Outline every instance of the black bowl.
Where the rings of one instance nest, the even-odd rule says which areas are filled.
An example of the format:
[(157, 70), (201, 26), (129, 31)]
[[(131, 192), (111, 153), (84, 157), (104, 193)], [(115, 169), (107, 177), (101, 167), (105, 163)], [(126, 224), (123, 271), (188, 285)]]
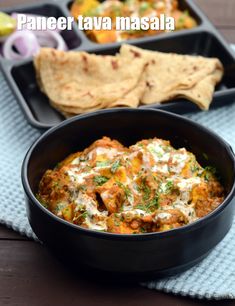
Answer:
[[(28, 152), (24, 161), (22, 171), (22, 179), (26, 197), (28, 217), (33, 230), (40, 240), (67, 262), (72, 263), (75, 267), (79, 264), (112, 273), (135, 277), (154, 276), (166, 276), (181, 272), (194, 265), (206, 256), (223, 238), (231, 227), (234, 211), (233, 199), (235, 191), (235, 160), (231, 147), (223, 140), (211, 131), (190, 120), (167, 112), (147, 109), (125, 109), (121, 108), (101, 111), (72, 118), (49, 130), (35, 142)], [(135, 235), (122, 235), (88, 230), (69, 223), (52, 214), (38, 202), (35, 196), (37, 192), (39, 182), (43, 174), (47, 169), (52, 168), (69, 154), (83, 149), (102, 136), (107, 136), (117, 139), (125, 145), (132, 145), (138, 140), (154, 137), (158, 137), (169, 140), (177, 148), (184, 147), (194, 153), (202, 165), (213, 165), (218, 169), (226, 192), (226, 200), (213, 212), (190, 225), (164, 232)]]

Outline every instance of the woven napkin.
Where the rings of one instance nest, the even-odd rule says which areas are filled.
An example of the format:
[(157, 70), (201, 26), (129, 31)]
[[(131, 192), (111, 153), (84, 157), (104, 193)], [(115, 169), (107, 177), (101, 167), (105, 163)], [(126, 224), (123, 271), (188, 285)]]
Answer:
[[(40, 136), (40, 132), (29, 125), (26, 121), (11, 91), (5, 81), (0, 71), (0, 178), (0, 223), (4, 224), (8, 227), (26, 236), (37, 240), (28, 222), (26, 214), (24, 196), (20, 177), (21, 165), (24, 157), (30, 145)], [(232, 228), (220, 244), (211, 252), (209, 256), (200, 263), (186, 272), (174, 277), (164, 279), (143, 284), (149, 288), (192, 297), (212, 299), (235, 299), (235, 220)], [(200, 112), (196, 114), (189, 114), (188, 117), (212, 129), (229, 142), (235, 150), (235, 103), (207, 112)]]

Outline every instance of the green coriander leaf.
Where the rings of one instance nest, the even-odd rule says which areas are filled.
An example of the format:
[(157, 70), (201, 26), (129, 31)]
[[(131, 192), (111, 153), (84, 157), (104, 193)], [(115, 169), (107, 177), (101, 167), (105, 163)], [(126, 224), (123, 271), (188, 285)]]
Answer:
[(173, 187), (173, 182), (172, 181), (168, 181), (166, 184), (165, 189), (165, 193), (170, 193)]
[(127, 198), (131, 196), (131, 191), (128, 186), (126, 186), (120, 182), (116, 182), (119, 187), (123, 189), (126, 197)]
[(104, 176), (95, 176), (93, 180), (94, 181), (96, 185), (101, 186), (106, 183), (106, 182), (110, 179)]
[(116, 160), (112, 165), (111, 168), (111, 172), (114, 173), (115, 173), (120, 166), (120, 160)]
[(96, 164), (97, 167), (105, 167), (109, 165), (109, 161), (97, 161)]

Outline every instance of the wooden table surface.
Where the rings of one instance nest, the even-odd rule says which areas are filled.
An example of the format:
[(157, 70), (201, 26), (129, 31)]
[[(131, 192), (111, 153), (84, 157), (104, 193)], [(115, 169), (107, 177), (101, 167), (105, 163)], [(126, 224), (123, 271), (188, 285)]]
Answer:
[[(67, 306), (80, 305), (78, 306), (97, 305), (122, 305), (135, 306), (152, 305), (169, 306), (173, 305), (178, 306), (209, 305), (228, 306), (232, 305), (235, 306), (235, 301), (210, 301), (193, 299), (180, 297), (169, 294), (161, 293), (143, 288), (137, 284), (127, 285), (121, 285), (113, 284), (105, 285), (92, 280), (88, 280), (81, 276), (69, 271), (49, 253), (47, 249), (41, 245), (25, 238), (1, 225), (0, 227), (0, 305), (32, 306), (36, 305), (41, 306)], [(195, 0), (229, 42), (235, 43), (235, 0)], [(32, 3), (41, 2), (38, 0), (0, 0), (0, 8), (26, 3)]]

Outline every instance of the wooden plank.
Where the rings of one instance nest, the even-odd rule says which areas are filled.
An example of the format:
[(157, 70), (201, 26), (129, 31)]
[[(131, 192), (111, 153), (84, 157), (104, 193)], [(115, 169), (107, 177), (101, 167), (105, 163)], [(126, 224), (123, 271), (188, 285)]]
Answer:
[(220, 32), (229, 43), (234, 43), (235, 45), (235, 28), (233, 29), (226, 29), (220, 28), (219, 30)]
[(43, 0), (1, 0), (0, 3), (0, 8), (4, 8), (8, 7), (21, 5), (26, 4), (41, 3), (39, 2)]
[(7, 240), (5, 239), (12, 240), (28, 240), (28, 238), (24, 236), (23, 236), (16, 232), (11, 229), (9, 229), (5, 226), (4, 225), (0, 225), (0, 240), (4, 239)]
[(59, 306), (70, 305), (103, 306), (107, 305), (118, 306), (122, 305), (135, 306), (141, 306), (145, 305), (152, 306), (160, 305), (169, 306), (193, 306), (200, 305), (207, 306), (211, 305), (218, 306), (235, 306), (235, 301), (224, 301), (210, 302), (177, 297), (169, 294), (159, 293), (154, 290), (145, 289), (137, 284), (112, 284), (108, 279), (105, 283), (94, 279), (88, 275), (85, 277), (67, 269), (49, 253), (47, 249), (40, 244), (28, 241), (0, 241), (0, 305), (12, 305), (23, 306), (30, 305), (37, 306), (55, 305)]
[(235, 1), (233, 0), (222, 0), (224, 1), (218, 0), (195, 0), (195, 1), (198, 5), (206, 14), (212, 22), (213, 23), (217, 26), (230, 26), (235, 27), (235, 19), (234, 15), (235, 9)]

